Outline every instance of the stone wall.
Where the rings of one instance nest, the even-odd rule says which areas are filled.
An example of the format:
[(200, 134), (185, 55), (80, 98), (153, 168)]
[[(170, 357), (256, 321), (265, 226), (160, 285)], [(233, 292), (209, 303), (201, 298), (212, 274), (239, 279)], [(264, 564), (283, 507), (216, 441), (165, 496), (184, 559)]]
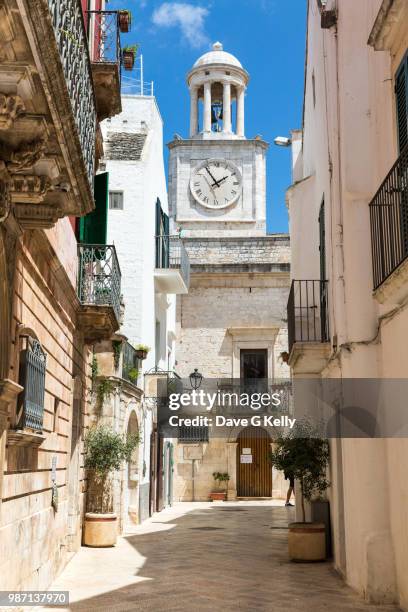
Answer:
[[(0, 526), (0, 589), (46, 589), (68, 560), (70, 552), (79, 547), (81, 536), (81, 517), (85, 487), (84, 474), (81, 458), (81, 430), (87, 419), (87, 388), (90, 371), (90, 356), (77, 329), (76, 318), (78, 305), (73, 278), (74, 264), (77, 260), (76, 243), (67, 237), (63, 243), (64, 257), (60, 260), (52, 247), (61, 228), (54, 228), (54, 240), (48, 240), (44, 233), (37, 231), (26, 232), (17, 253), (13, 317), (13, 363), (10, 375), (18, 382), (19, 355), (20, 341), (17, 333), (29, 329), (36, 335), (47, 355), (45, 385), (43, 440), (38, 448), (21, 439), (18, 446), (8, 434), (5, 473), (3, 483)], [(52, 460), (56, 462), (56, 481), (58, 489), (58, 512), (52, 508)], [(67, 219), (61, 222), (64, 232), (73, 232)], [(8, 426), (15, 427), (16, 415), (14, 409)], [(46, 233), (53, 236), (52, 229)]]

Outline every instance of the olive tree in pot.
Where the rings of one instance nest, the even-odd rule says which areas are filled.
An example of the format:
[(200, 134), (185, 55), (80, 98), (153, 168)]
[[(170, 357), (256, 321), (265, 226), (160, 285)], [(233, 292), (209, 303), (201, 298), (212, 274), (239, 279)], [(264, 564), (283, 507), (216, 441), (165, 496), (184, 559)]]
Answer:
[(329, 445), (327, 440), (319, 437), (317, 431), (305, 424), (301, 424), (287, 435), (278, 437), (274, 442), (275, 448), (271, 455), (271, 462), (275, 468), (293, 474), (295, 479), (299, 484), (302, 521), (289, 524), (288, 544), (289, 548), (289, 557), (296, 561), (313, 561), (324, 560), (326, 556), (325, 527), (323, 523), (306, 522), (305, 515), (305, 500), (310, 501), (315, 497), (321, 496), (329, 486), (326, 476), (329, 459)]
[[(229, 473), (214, 472), (213, 477), (217, 487), (217, 490), (215, 490), (210, 493), (210, 497), (211, 501), (225, 501), (227, 497), (227, 492), (228, 482), (230, 479)], [(222, 490), (222, 483), (225, 483), (225, 490)]]
[(133, 453), (140, 441), (137, 433), (126, 436), (116, 432), (110, 427), (106, 425), (98, 425), (91, 428), (88, 432), (85, 439), (85, 466), (88, 478), (87, 507), (84, 525), (84, 545), (98, 547), (115, 546), (117, 537), (117, 516), (114, 511), (113, 486), (113, 474), (121, 469), (124, 461), (129, 462)]

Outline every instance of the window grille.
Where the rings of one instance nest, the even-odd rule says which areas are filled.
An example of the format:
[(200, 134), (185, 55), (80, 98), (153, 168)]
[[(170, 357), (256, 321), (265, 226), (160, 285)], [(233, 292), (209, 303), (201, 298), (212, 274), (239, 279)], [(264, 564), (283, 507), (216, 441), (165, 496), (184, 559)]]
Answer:
[(42, 348), (40, 343), (35, 339), (27, 336), (25, 349), (21, 351), (19, 375), (19, 381), (24, 389), (20, 397), (18, 425), (18, 429), (28, 428), (38, 431), (42, 431), (44, 410), (45, 379), (46, 365), (46, 355)]
[(179, 426), (178, 438), (179, 442), (190, 443), (205, 442), (209, 442), (209, 430), (208, 426), (199, 426), (195, 427), (191, 426)]

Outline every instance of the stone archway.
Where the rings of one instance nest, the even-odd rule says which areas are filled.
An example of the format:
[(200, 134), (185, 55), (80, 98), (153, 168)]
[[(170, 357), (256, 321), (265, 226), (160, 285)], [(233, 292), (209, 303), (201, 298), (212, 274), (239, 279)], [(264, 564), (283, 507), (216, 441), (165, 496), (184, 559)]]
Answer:
[(247, 427), (240, 432), (237, 438), (237, 478), (237, 497), (272, 497), (272, 467), (269, 460), (270, 446), (270, 437), (266, 430), (260, 427)]
[[(126, 467), (125, 481), (124, 518), (124, 522), (131, 525), (140, 523), (139, 510), (139, 481), (140, 477), (139, 468), (139, 447), (137, 447), (134, 452), (130, 461)], [(139, 425), (136, 412), (133, 408), (130, 413), (127, 428), (127, 434), (139, 434)]]

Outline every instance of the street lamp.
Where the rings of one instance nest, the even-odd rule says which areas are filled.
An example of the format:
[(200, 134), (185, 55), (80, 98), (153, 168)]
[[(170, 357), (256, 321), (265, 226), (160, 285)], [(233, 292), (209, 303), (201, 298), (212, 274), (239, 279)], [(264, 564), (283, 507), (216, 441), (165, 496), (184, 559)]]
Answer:
[(198, 368), (195, 368), (193, 373), (189, 374), (189, 378), (192, 389), (197, 390), (201, 385), (203, 378), (202, 374), (198, 372)]

